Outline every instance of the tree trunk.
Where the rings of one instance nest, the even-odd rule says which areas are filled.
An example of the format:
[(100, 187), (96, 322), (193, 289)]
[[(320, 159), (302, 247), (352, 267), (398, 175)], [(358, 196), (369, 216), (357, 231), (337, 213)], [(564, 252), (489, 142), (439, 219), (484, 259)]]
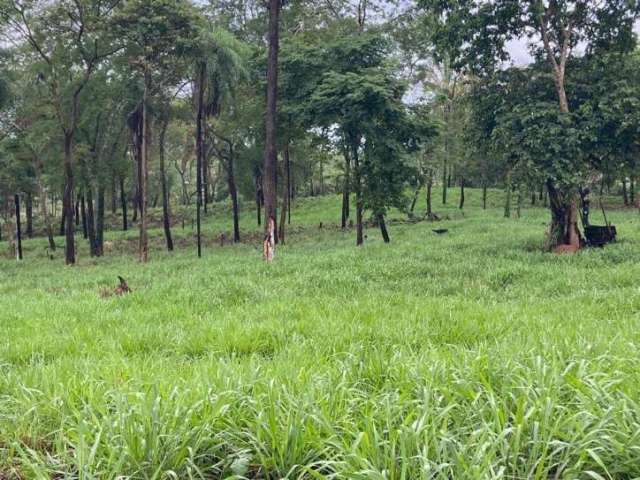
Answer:
[(76, 198), (75, 207), (75, 223), (76, 229), (80, 224), (80, 209), (81, 199), (79, 193)]
[(631, 174), (630, 179), (630, 186), (629, 190), (630, 200), (630, 205), (635, 205), (635, 176)]
[(461, 190), (460, 191), (460, 198), (459, 209), (462, 210), (464, 206), (465, 198), (465, 189), (464, 191), (465, 186), (465, 182), (464, 178), (461, 178), (460, 185)]
[(504, 217), (509, 219), (511, 216), (511, 197), (512, 191), (511, 174), (509, 171), (506, 178), (506, 194), (505, 198)]
[(262, 192), (262, 180), (260, 175), (257, 175), (255, 179), (256, 199), (256, 207), (257, 225), (261, 227), (261, 213), (263, 201)]
[(378, 214), (377, 217), (378, 223), (384, 243), (388, 243), (390, 242), (390, 238), (387, 230), (385, 221), (384, 216), (383, 214)]
[(126, 193), (124, 185), (124, 179), (121, 175), (119, 182), (120, 182), (120, 198), (122, 213), (122, 219), (123, 231), (128, 231), (127, 203)]
[(363, 212), (364, 208), (362, 192), (362, 184), (359, 160), (359, 155), (358, 150), (360, 142), (358, 137), (355, 144), (354, 142), (352, 146), (352, 157), (354, 161), (355, 186), (356, 200), (356, 224), (357, 232), (356, 245), (358, 246), (362, 245), (364, 241), (363, 226)]
[(17, 260), (23, 260), (22, 243), (21, 220), (20, 211), (20, 197), (17, 193), (14, 197), (15, 206), (16, 228), (17, 252)]
[(445, 153), (445, 157), (443, 160), (443, 165), (442, 186), (442, 203), (444, 206), (447, 202), (447, 162), (446, 155)]
[(105, 204), (105, 188), (103, 185), (99, 185), (98, 188), (97, 208), (96, 217), (96, 229), (95, 248), (96, 256), (102, 256), (104, 252), (104, 226)]
[(167, 249), (169, 251), (173, 251), (173, 242), (171, 232), (171, 227), (169, 207), (169, 195), (166, 176), (165, 155), (165, 143), (166, 131), (168, 127), (168, 115), (162, 123), (158, 141), (159, 143), (159, 163), (162, 200), (163, 224), (164, 231)]
[(86, 210), (86, 219), (87, 231), (90, 249), (90, 256), (93, 257), (97, 256), (96, 247), (95, 219), (95, 214), (93, 198), (93, 189), (90, 184), (86, 190), (86, 203), (87, 201)]
[(285, 227), (286, 217), (289, 206), (289, 167), (288, 169), (289, 161), (289, 147), (288, 142), (284, 148), (283, 158), (285, 166), (285, 180), (284, 184), (285, 188), (282, 189), (282, 206), (280, 223), (279, 232), (279, 239), (284, 245), (285, 239)]
[(33, 197), (31, 192), (26, 192), (26, 219), (27, 223), (26, 228), (26, 233), (28, 238), (33, 238)]
[(64, 131), (64, 172), (65, 182), (63, 200), (63, 205), (65, 221), (65, 264), (70, 265), (75, 264), (76, 258), (74, 232), (74, 221), (73, 198), (74, 184), (73, 161), (72, 151), (73, 135), (73, 131)]
[[(268, 41), (269, 45), (267, 71), (267, 94), (265, 128), (266, 132), (263, 177), (263, 184), (265, 219), (276, 221), (277, 215), (277, 197), (276, 186), (277, 164), (277, 91), (279, 36), (279, 17), (281, 5), (281, 0), (269, 0), (269, 18)], [(277, 234), (274, 227), (274, 241), (277, 242)], [(265, 228), (269, 229), (269, 220)]]
[(433, 177), (430, 172), (427, 180), (426, 199), (426, 215), (427, 219), (433, 219), (432, 202), (432, 193), (433, 181)]
[(629, 200), (627, 192), (627, 186), (626, 177), (623, 177), (622, 180), (622, 192), (624, 205), (627, 206), (629, 205)]
[[(291, 162), (289, 148), (287, 145), (286, 164), (286, 178), (287, 200), (287, 208), (288, 224), (291, 225), (292, 196), (292, 190), (291, 167)], [(321, 161), (321, 180), (322, 178), (322, 159)]]
[(86, 239), (88, 238), (87, 223), (86, 209), (85, 198), (83, 194), (80, 198), (81, 212), (82, 221), (83, 233), (83, 238)]
[(516, 212), (516, 216), (519, 220), (521, 217), (521, 211), (523, 200), (522, 194), (522, 190), (520, 186), (518, 186), (517, 189), (517, 199)]
[(111, 202), (111, 213), (114, 217), (115, 216), (117, 212), (117, 192), (115, 175), (114, 175), (111, 180), (111, 194), (110, 198)]
[(412, 215), (415, 209), (415, 208), (420, 191), (423, 185), (419, 185), (416, 189), (413, 196), (411, 204), (409, 210), (410, 215)]
[(580, 244), (580, 233), (577, 226), (577, 208), (575, 199), (570, 196), (561, 195), (550, 180), (547, 183), (547, 187), (552, 218), (551, 225), (549, 230), (548, 245), (549, 248), (554, 248), (560, 245), (571, 245), (579, 248)]
[(66, 231), (66, 218), (64, 208), (63, 209), (62, 214), (60, 227), (59, 232), (59, 236), (64, 236)]
[(53, 227), (52, 227), (47, 206), (47, 196), (46, 191), (40, 181), (38, 179), (38, 183), (40, 202), (40, 207), (42, 215), (49, 246), (49, 248), (53, 253), (56, 249), (56, 246), (53, 234)]
[(483, 183), (482, 190), (482, 198), (483, 210), (486, 210), (487, 206), (487, 187), (486, 183)]
[(345, 229), (350, 215), (350, 208), (349, 199), (350, 201), (351, 164), (349, 155), (346, 145), (343, 149), (344, 154), (345, 166), (344, 185), (343, 183), (342, 202), (341, 229)]
[[(235, 154), (233, 146), (229, 144), (229, 155), (227, 163), (227, 170), (228, 188), (232, 203), (233, 225), (233, 239), (234, 243), (240, 242), (239, 217), (239, 209), (235, 176), (234, 156)], [(258, 207), (258, 212), (261, 210)]]
[(149, 119), (148, 120), (147, 103), (148, 91), (150, 90), (151, 76), (147, 69), (145, 69), (144, 89), (142, 103), (142, 115), (141, 128), (142, 130), (139, 160), (140, 167), (139, 190), (140, 213), (139, 256), (139, 262), (146, 263), (148, 259), (148, 216), (147, 212), (148, 206), (148, 192), (147, 188), (148, 182)]
[(196, 225), (197, 247), (197, 254), (199, 258), (202, 256), (201, 233), (201, 212), (203, 200), (202, 189), (202, 176), (205, 153), (204, 148), (204, 89), (206, 70), (206, 65), (202, 62), (199, 66), (198, 77), (196, 88), (197, 100), (196, 104), (197, 108), (196, 125), (196, 152), (197, 156), (196, 161)]

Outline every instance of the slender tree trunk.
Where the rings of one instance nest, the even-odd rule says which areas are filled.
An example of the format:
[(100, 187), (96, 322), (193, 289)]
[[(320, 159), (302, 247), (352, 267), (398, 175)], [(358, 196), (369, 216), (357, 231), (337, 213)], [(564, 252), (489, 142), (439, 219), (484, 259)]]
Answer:
[(20, 197), (17, 193), (14, 197), (15, 206), (16, 228), (17, 252), (17, 260), (23, 260), (22, 241), (21, 223), (20, 208)]
[(88, 238), (87, 222), (86, 209), (85, 198), (83, 194), (80, 198), (81, 212), (82, 221), (83, 233), (83, 238), (86, 239)]
[[(237, 191), (235, 177), (235, 153), (233, 145), (229, 144), (229, 156), (227, 160), (227, 170), (228, 188), (232, 203), (233, 227), (233, 239), (234, 243), (240, 242), (239, 215), (239, 209)], [(260, 206), (257, 211), (260, 212)]]
[(96, 256), (102, 256), (104, 252), (104, 227), (105, 205), (105, 188), (103, 185), (99, 185), (98, 188), (97, 208), (96, 215), (96, 231), (95, 248)]
[[(287, 200), (287, 208), (288, 224), (291, 225), (292, 196), (292, 191), (291, 168), (291, 162), (289, 148), (287, 145), (286, 166), (286, 178)], [(322, 166), (321, 171), (322, 173)]]
[[(279, 36), (279, 17), (281, 5), (281, 0), (269, 0), (269, 18), (268, 41), (269, 45), (267, 69), (267, 78), (266, 130), (264, 163), (263, 174), (263, 185), (265, 216), (268, 231), (270, 219), (275, 223), (277, 216), (277, 197), (276, 186), (277, 164), (277, 91)], [(274, 227), (274, 241), (277, 242), (277, 233)]]
[(114, 175), (111, 180), (111, 194), (110, 198), (111, 202), (111, 213), (114, 217), (115, 216), (117, 212), (117, 192), (115, 175)]
[(73, 167), (73, 131), (64, 131), (64, 195), (62, 201), (63, 208), (65, 212), (65, 235), (64, 256), (66, 265), (72, 265), (76, 263), (76, 250), (74, 234), (73, 215), (73, 190), (74, 186)]
[(630, 205), (635, 205), (635, 196), (636, 198), (635, 191), (635, 176), (631, 174), (630, 179), (630, 186), (629, 190), (630, 200)]
[(75, 223), (76, 229), (80, 224), (80, 210), (81, 198), (79, 194), (76, 196), (75, 209)]
[(261, 222), (262, 198), (262, 180), (260, 175), (257, 175), (255, 179), (256, 197), (256, 207), (257, 225), (261, 227)]
[(378, 214), (377, 217), (378, 223), (384, 243), (388, 243), (390, 242), (390, 238), (386, 227), (385, 219), (383, 214)]
[(204, 63), (199, 64), (197, 87), (197, 106), (196, 129), (196, 147), (197, 151), (196, 166), (196, 218), (197, 254), (199, 258), (202, 256), (201, 235), (201, 212), (203, 200), (202, 189), (202, 173), (205, 155), (204, 146), (204, 92), (205, 76), (206, 72)]
[(511, 198), (512, 190), (511, 173), (508, 171), (506, 179), (506, 194), (505, 198), (504, 217), (509, 219), (511, 216)]
[(464, 178), (461, 178), (460, 185), (460, 198), (459, 209), (462, 210), (464, 206), (465, 198), (465, 182)]
[(26, 228), (26, 233), (28, 238), (33, 238), (33, 197), (31, 192), (26, 192), (26, 219), (27, 223)]
[[(447, 163), (446, 154), (445, 152), (445, 157), (443, 160), (443, 164), (442, 185), (442, 204), (446, 206), (447, 200)], [(445, 139), (445, 143), (446, 145), (446, 141)], [(446, 146), (445, 149), (446, 151)]]
[(121, 176), (119, 180), (120, 184), (120, 198), (122, 213), (122, 219), (123, 231), (127, 231), (128, 229), (127, 205), (127, 201), (125, 188), (124, 183), (124, 177)]
[(56, 246), (53, 234), (53, 227), (52, 227), (48, 209), (47, 206), (47, 194), (45, 188), (42, 183), (40, 175), (41, 171), (38, 171), (38, 166), (36, 166), (36, 180), (38, 185), (39, 193), (39, 198), (40, 208), (48, 241), (50, 251), (55, 253)]
[(483, 183), (482, 190), (482, 197), (483, 209), (486, 210), (487, 206), (487, 187), (486, 183)]
[(279, 232), (279, 239), (283, 245), (285, 241), (285, 227), (286, 217), (289, 206), (289, 167), (288, 169), (289, 161), (289, 147), (288, 142), (284, 148), (283, 158), (285, 166), (285, 180), (284, 184), (285, 188), (282, 189), (282, 206), (280, 223)]
[(517, 196), (516, 215), (519, 220), (521, 217), (521, 211), (523, 200), (522, 194), (522, 190), (521, 186), (518, 185), (517, 190)]
[(94, 257), (97, 256), (96, 247), (95, 219), (95, 214), (93, 198), (93, 188), (90, 184), (86, 189), (86, 200), (87, 204), (86, 217), (87, 231), (90, 249), (90, 256)]
[(159, 152), (160, 174), (162, 201), (163, 221), (163, 225), (167, 249), (169, 251), (173, 251), (173, 242), (171, 232), (171, 227), (169, 207), (169, 196), (166, 173), (165, 158), (165, 143), (166, 131), (168, 127), (168, 115), (162, 123), (158, 141), (159, 143)]
[(427, 179), (426, 200), (426, 215), (427, 219), (433, 219), (432, 202), (432, 196), (433, 178), (433, 174), (430, 172)]
[(360, 140), (358, 137), (352, 145), (352, 157), (354, 161), (355, 186), (356, 200), (356, 222), (357, 232), (356, 245), (358, 246), (362, 245), (364, 241), (363, 226), (363, 212), (364, 208), (362, 192), (362, 182), (360, 168), (358, 148), (359, 149)]
[(411, 204), (409, 209), (409, 213), (412, 215), (415, 209), (415, 208), (419, 195), (422, 185), (418, 185), (414, 193)]
[(343, 229), (347, 228), (347, 224), (350, 214), (350, 195), (351, 173), (351, 161), (348, 151), (347, 147), (345, 145), (344, 149), (345, 171), (342, 196), (342, 204), (341, 227)]
[(140, 165), (139, 191), (140, 213), (139, 255), (139, 262), (146, 263), (148, 259), (148, 191), (147, 187), (148, 183), (149, 124), (147, 102), (149, 88), (151, 81), (151, 75), (147, 68), (145, 68), (145, 75), (143, 96), (142, 103), (142, 115), (141, 128), (142, 130), (139, 161)]
[(623, 177), (622, 180), (622, 193), (624, 205), (627, 206), (629, 205), (629, 200), (627, 192), (627, 186), (626, 177)]

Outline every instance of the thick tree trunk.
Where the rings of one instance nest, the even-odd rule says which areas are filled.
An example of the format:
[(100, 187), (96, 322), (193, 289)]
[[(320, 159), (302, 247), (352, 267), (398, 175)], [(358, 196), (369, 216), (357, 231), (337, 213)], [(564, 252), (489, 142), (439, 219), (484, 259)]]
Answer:
[(14, 197), (15, 207), (16, 229), (17, 253), (17, 260), (23, 260), (22, 241), (21, 223), (20, 208), (20, 197), (17, 193)]
[[(232, 204), (233, 226), (233, 239), (234, 243), (240, 242), (239, 217), (239, 209), (237, 191), (235, 177), (235, 158), (234, 160), (235, 152), (233, 146), (229, 145), (229, 156), (227, 162), (227, 174), (229, 194), (230, 194)], [(261, 210), (258, 207), (258, 212)]]
[(72, 149), (73, 137), (73, 132), (67, 131), (64, 134), (64, 173), (65, 183), (63, 200), (63, 204), (65, 223), (65, 264), (71, 265), (75, 264), (76, 258), (74, 232), (74, 221), (73, 198), (74, 184), (73, 161)]
[(383, 214), (378, 214), (377, 217), (378, 223), (384, 243), (388, 243), (390, 242), (390, 238), (386, 227), (385, 219)]
[(26, 229), (26, 233), (28, 238), (33, 238), (33, 197), (31, 192), (26, 192), (26, 223), (27, 221)]
[(128, 231), (127, 202), (126, 193), (124, 183), (124, 177), (120, 177), (119, 181), (120, 183), (120, 198), (122, 213), (122, 219), (123, 231)]
[(580, 248), (580, 233), (577, 224), (577, 208), (575, 199), (569, 195), (562, 195), (549, 179), (547, 186), (552, 219), (548, 239), (548, 245), (550, 249), (563, 245), (570, 245), (576, 248)]
[[(266, 132), (263, 177), (263, 184), (265, 219), (273, 219), (274, 223), (277, 216), (277, 197), (276, 186), (277, 164), (277, 94), (278, 64), (279, 36), (279, 17), (281, 5), (281, 0), (269, 0), (269, 18), (268, 41), (269, 47), (267, 69), (267, 94), (265, 128)], [(277, 243), (277, 233), (274, 227), (274, 239)], [(269, 221), (265, 227), (269, 230)]]
[(139, 256), (139, 262), (146, 263), (148, 259), (148, 191), (147, 187), (148, 183), (149, 127), (147, 100), (151, 77), (149, 72), (145, 70), (145, 78), (142, 105), (142, 115), (141, 128), (142, 130), (139, 161), (140, 165), (139, 191), (140, 213)]
[(169, 207), (169, 195), (167, 181), (165, 161), (165, 143), (166, 131), (168, 127), (168, 117), (163, 120), (158, 140), (159, 144), (160, 181), (161, 185), (163, 220), (163, 226), (166, 244), (168, 251), (173, 251), (173, 242), (171, 232), (171, 227)]

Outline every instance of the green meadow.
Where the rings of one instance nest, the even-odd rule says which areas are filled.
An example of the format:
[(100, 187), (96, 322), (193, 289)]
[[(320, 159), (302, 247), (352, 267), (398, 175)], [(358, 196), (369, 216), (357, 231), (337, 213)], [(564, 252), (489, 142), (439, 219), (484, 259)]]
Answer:
[[(561, 256), (543, 251), (547, 209), (525, 206), (520, 218), (503, 218), (501, 192), (491, 191), (487, 210), (480, 207), (480, 191), (469, 190), (464, 212), (458, 211), (456, 194), (443, 208), (435, 191), (434, 208), (445, 220), (409, 222), (399, 211), (389, 214), (390, 244), (384, 244), (377, 229), (369, 226), (364, 247), (355, 247), (355, 232), (339, 230), (340, 200), (337, 195), (297, 200), (285, 244), (278, 247), (273, 265), (262, 262), (260, 235), (250, 203), (243, 208), (241, 227), (246, 243), (219, 246), (219, 233), (231, 231), (229, 205), (217, 204), (206, 218), (204, 258), (196, 258), (191, 220), (174, 225), (178, 248), (172, 255), (163, 251), (161, 229), (153, 230), (151, 261), (143, 266), (136, 261), (136, 232), (107, 231), (110, 251), (102, 258), (92, 259), (80, 234), (78, 266), (65, 267), (61, 248), (49, 259), (44, 237), (25, 241), (25, 261), (0, 258), (0, 479), (547, 479), (640, 479), (640, 214), (613, 205), (607, 215), (619, 232), (618, 244)], [(117, 274), (126, 278), (133, 292), (122, 296), (103, 295), (117, 285)], [(425, 211), (423, 198), (415, 211)], [(433, 228), (449, 229), (437, 236)], [(598, 211), (592, 221), (602, 223)]]

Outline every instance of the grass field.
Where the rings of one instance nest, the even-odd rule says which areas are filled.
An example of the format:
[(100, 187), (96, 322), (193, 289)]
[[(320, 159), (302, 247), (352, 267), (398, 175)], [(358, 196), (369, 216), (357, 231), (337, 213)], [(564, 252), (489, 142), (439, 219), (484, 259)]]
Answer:
[[(470, 479), (631, 479), (640, 477), (640, 217), (636, 210), (612, 210), (608, 216), (618, 227), (620, 242), (605, 249), (583, 251), (574, 256), (558, 256), (541, 251), (547, 211), (528, 207), (520, 219), (503, 219), (498, 192), (492, 192), (491, 209), (479, 209), (479, 191), (469, 191), (464, 216), (453, 205), (436, 210), (451, 217), (436, 226), (450, 229), (444, 236), (431, 233), (434, 223), (402, 223), (400, 213), (390, 220), (391, 245), (382, 244), (378, 230), (369, 229), (365, 247), (355, 248), (355, 233), (335, 229), (340, 209), (338, 196), (299, 200), (293, 213), (293, 231), (271, 265), (264, 265), (257, 242), (220, 248), (214, 241), (221, 229), (230, 229), (226, 207), (218, 206), (207, 220), (208, 245), (202, 259), (196, 259), (190, 226), (174, 229), (182, 248), (173, 254), (162, 253), (160, 231), (156, 231), (150, 264), (139, 266), (130, 250), (137, 233), (107, 232), (114, 250), (101, 259), (89, 259), (82, 239), (79, 266), (64, 268), (61, 251), (53, 262), (45, 256), (43, 238), (26, 241), (24, 262), (0, 259), (0, 479), (215, 479), (219, 478)], [(134, 293), (121, 297), (101, 298), (100, 290), (116, 286), (116, 274), (126, 277)], [(253, 212), (246, 212), (241, 227), (255, 230)]]

